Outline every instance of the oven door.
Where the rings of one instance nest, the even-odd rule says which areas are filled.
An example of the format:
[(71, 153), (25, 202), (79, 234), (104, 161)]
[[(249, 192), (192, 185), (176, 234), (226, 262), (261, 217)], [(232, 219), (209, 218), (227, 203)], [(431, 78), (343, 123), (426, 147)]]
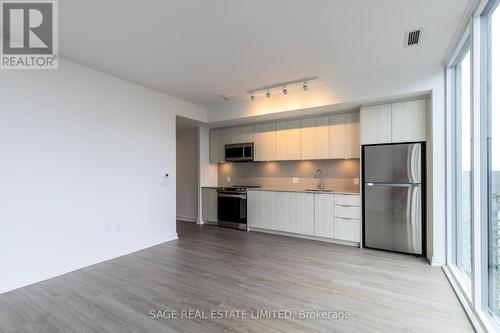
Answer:
[(244, 193), (218, 192), (218, 217), (219, 225), (227, 227), (235, 228), (239, 229), (246, 230), (247, 218), (247, 195)]

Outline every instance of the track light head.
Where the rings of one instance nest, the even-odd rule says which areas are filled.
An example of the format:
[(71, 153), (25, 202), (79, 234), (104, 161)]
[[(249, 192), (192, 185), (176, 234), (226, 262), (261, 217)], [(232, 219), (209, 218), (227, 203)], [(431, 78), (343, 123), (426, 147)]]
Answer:
[(301, 85), (304, 91), (309, 91), (309, 86), (308, 82), (319, 79), (318, 75), (313, 77), (304, 77), (299, 79), (283, 82), (276, 83), (271, 85), (263, 86), (259, 88), (247, 90), (246, 92), (250, 98), (251, 101), (255, 101), (257, 93), (260, 97), (264, 93), (267, 98), (271, 98), (273, 89), (275, 89), (277, 92), (280, 88), (284, 96), (288, 96), (288, 87), (291, 86), (296, 87)]

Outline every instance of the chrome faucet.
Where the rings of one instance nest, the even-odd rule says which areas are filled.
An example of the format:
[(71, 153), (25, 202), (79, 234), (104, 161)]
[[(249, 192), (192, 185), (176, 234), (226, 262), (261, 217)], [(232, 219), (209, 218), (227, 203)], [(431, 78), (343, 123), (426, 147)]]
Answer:
[(319, 176), (320, 182), (319, 186), (320, 190), (324, 190), (324, 173), (321, 169), (317, 169), (314, 173), (314, 177), (316, 180)]

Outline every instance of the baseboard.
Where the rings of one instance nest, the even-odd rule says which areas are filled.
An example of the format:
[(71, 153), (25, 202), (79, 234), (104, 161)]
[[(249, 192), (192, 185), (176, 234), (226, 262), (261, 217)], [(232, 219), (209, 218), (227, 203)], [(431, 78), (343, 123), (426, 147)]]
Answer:
[(197, 218), (195, 217), (189, 216), (185, 216), (177, 215), (176, 219), (179, 221), (190, 222), (196, 223), (197, 222)]
[(117, 250), (116, 253), (100, 258), (87, 259), (74, 266), (67, 266), (63, 268), (58, 267), (49, 269), (44, 272), (26, 279), (13, 281), (4, 281), (0, 282), (0, 294), (2, 294), (17, 289), (63, 275), (77, 270), (95, 265), (146, 249), (152, 247), (174, 240), (178, 239), (177, 235), (138, 246), (124, 250)]
[(257, 228), (253, 227), (252, 228), (248, 227), (248, 231), (252, 231), (265, 233), (278, 235), (297, 238), (324, 242), (355, 247), (360, 247), (360, 243), (356, 242), (346, 241), (339, 240), (307, 235), (293, 233), (277, 231), (273, 230)]
[(446, 262), (444, 258), (443, 257), (439, 257), (433, 256), (432, 258), (431, 256), (430, 262), (431, 266), (438, 267), (440, 267), (446, 264)]
[(218, 222), (211, 221), (205, 220), (204, 219), (204, 224), (211, 225), (218, 225)]

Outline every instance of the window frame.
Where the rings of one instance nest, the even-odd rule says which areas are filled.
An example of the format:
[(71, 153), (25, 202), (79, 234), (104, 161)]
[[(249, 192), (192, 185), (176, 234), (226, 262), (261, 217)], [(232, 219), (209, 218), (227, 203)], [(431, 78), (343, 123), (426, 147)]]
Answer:
[[(491, 93), (491, 44), (490, 15), (495, 10), (500, 10), (500, 0), (483, 0), (478, 3), (464, 28), (463, 36), (456, 45), (455, 52), (445, 67), (446, 79), (446, 198), (446, 224), (447, 228), (446, 255), (447, 264), (444, 270), (464, 307), (475, 328), (487, 332), (500, 332), (500, 318), (491, 314), (489, 306), (490, 302), (489, 286), (490, 232), (489, 171), (491, 143), (488, 141), (490, 137)], [(471, 261), (472, 267), (470, 288), (464, 283), (463, 274), (456, 265), (456, 238), (456, 212), (455, 191), (457, 184), (455, 180), (456, 174), (454, 167), (455, 153), (455, 116), (457, 92), (456, 65), (460, 63), (468, 47), (470, 42), (471, 58), (471, 104), (470, 108), (471, 116), (471, 200), (472, 204), (471, 211)]]
[[(457, 241), (456, 237), (457, 233), (458, 212), (460, 208), (458, 195), (460, 183), (457, 178), (457, 166), (456, 161), (462, 159), (461, 145), (458, 144), (457, 139), (460, 135), (458, 126), (461, 121), (461, 103), (460, 102), (462, 95), (460, 75), (462, 69), (459, 67), (466, 54), (470, 51), (470, 62), (472, 70), (472, 52), (471, 33), (470, 28), (466, 29), (457, 49), (450, 62), (446, 70), (448, 87), (447, 128), (448, 128), (447, 139), (447, 149), (448, 147), (447, 161), (448, 201), (448, 240), (447, 263), (454, 276), (454, 277), (467, 301), (471, 304), (472, 294), (472, 278), (469, 280), (459, 267), (457, 261)], [(472, 260), (472, 240), (471, 238), (471, 258)], [(472, 117), (471, 119), (471, 135), (472, 133)], [(473, 166), (471, 162), (471, 176)], [(471, 236), (472, 238), (472, 222), (471, 224)], [(471, 187), (471, 198), (472, 196), (472, 185)], [(471, 161), (472, 159), (472, 150), (471, 152)]]
[(481, 151), (482, 171), (480, 180), (481, 184), (481, 194), (484, 195), (484, 200), (481, 200), (481, 213), (482, 229), (485, 235), (483, 245), (481, 250), (485, 254), (482, 258), (483, 261), (481, 270), (484, 286), (481, 290), (483, 297), (481, 304), (481, 311), (497, 330), (500, 331), (500, 316), (496, 316), (491, 313), (490, 306), (490, 268), (491, 248), (490, 238), (492, 222), (491, 209), (490, 187), (491, 171), (489, 167), (491, 164), (491, 141), (492, 87), (492, 61), (491, 14), (496, 10), (500, 10), (500, 0), (491, 0), (484, 3), (477, 21), (478, 29), (480, 32), (480, 36), (478, 36), (480, 53), (479, 58), (481, 63), (478, 67), (480, 75), (478, 79), (480, 83), (479, 96), (480, 94), (480, 118), (481, 134), (479, 138), (481, 147)]

